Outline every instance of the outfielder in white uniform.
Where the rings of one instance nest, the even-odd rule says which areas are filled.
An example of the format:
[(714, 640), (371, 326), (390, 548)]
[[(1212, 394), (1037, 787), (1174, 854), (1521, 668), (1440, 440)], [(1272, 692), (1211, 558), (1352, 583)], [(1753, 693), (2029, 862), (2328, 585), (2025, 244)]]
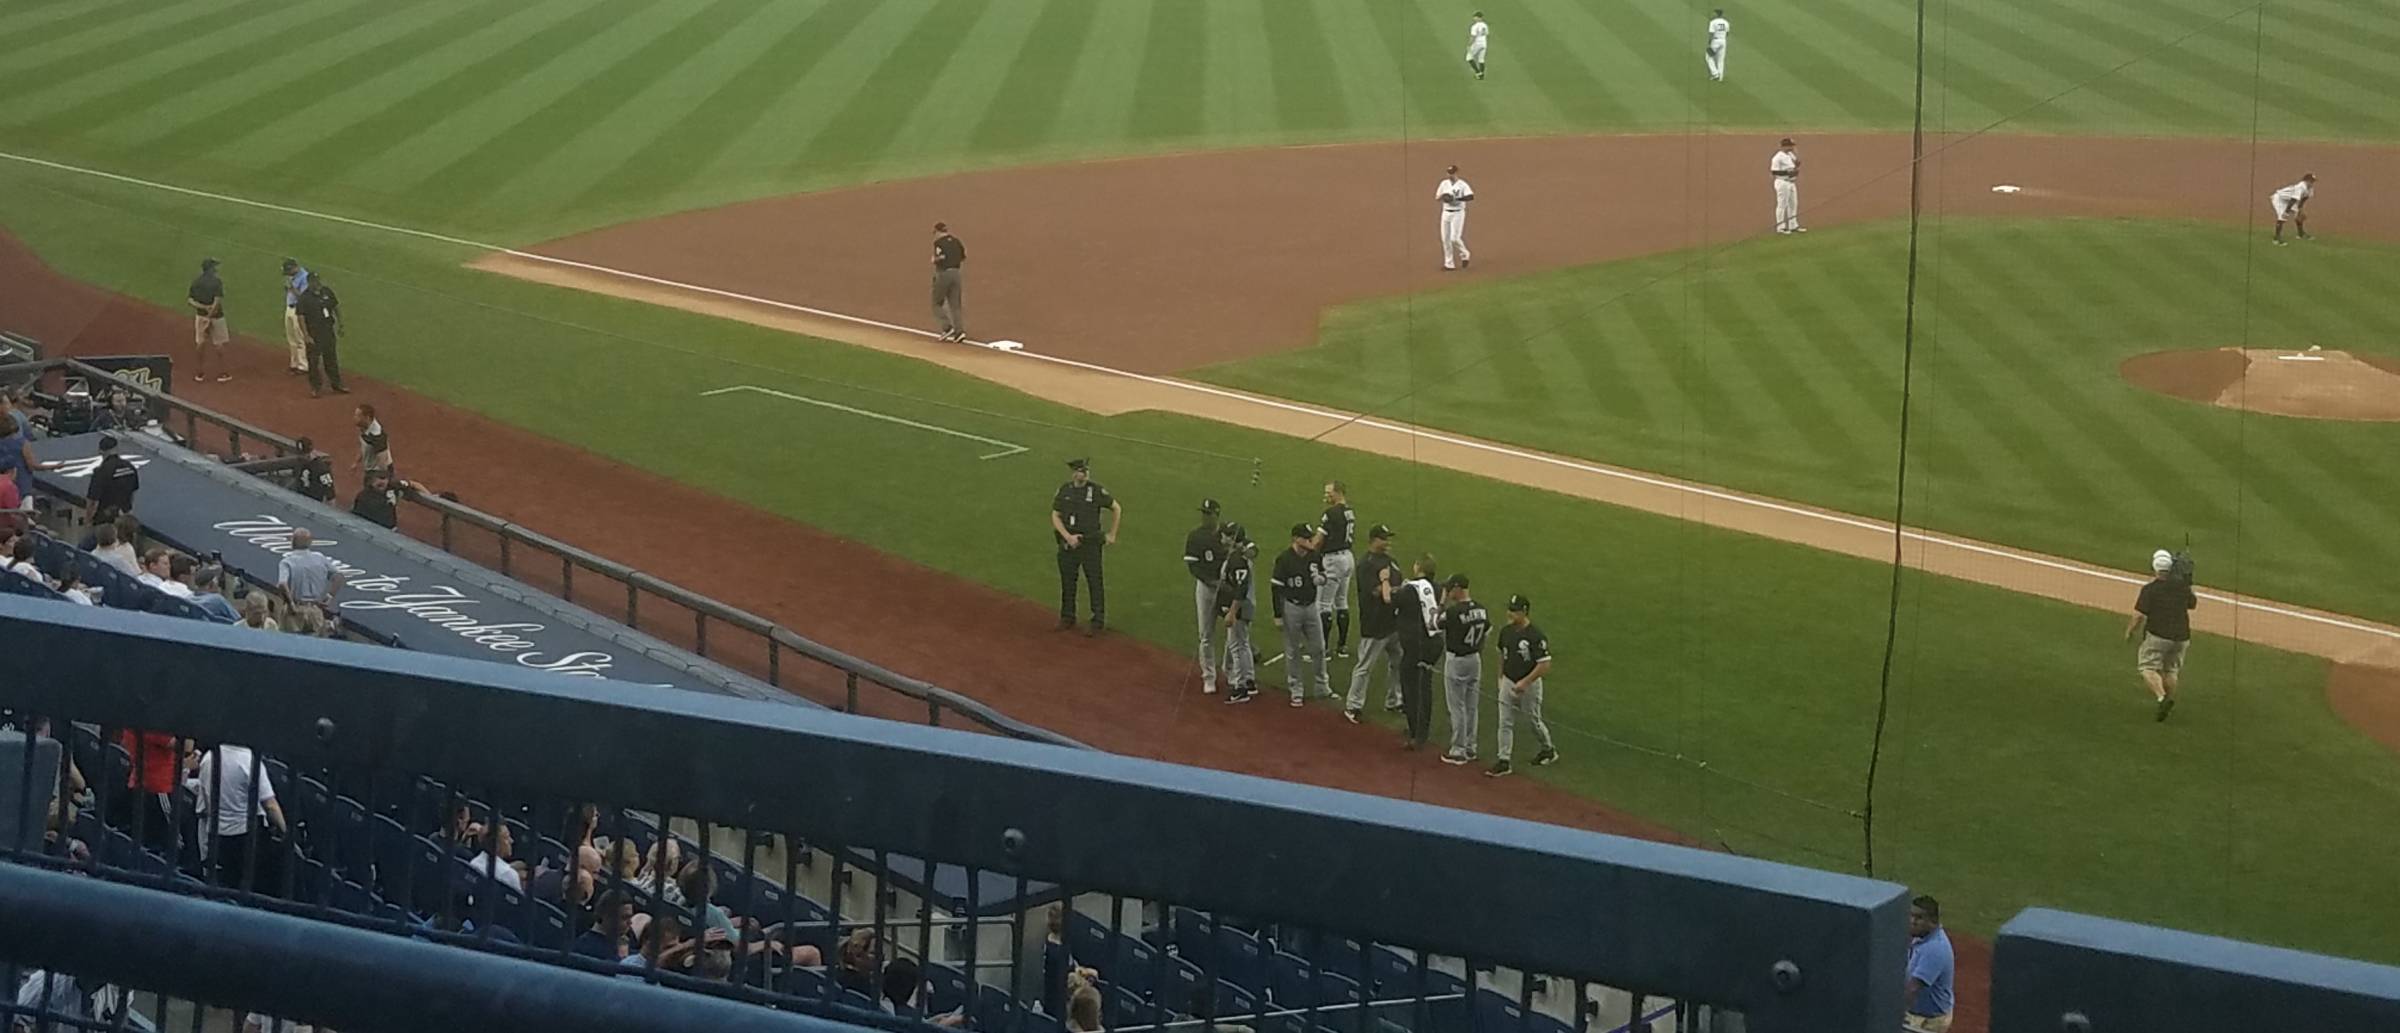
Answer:
[(1722, 9), (1717, 9), (1707, 24), (1707, 41), (1704, 48), (1704, 59), (1710, 79), (1714, 81), (1724, 81), (1729, 32), (1730, 27)]
[(1796, 154), (1796, 145), (1791, 138), (1781, 140), (1780, 148), (1770, 161), (1770, 172), (1775, 201), (1775, 231), (1779, 234), (1805, 233), (1799, 222), (1797, 180), (1800, 173), (1800, 160)]
[(2271, 196), (2271, 206), (2276, 218), (2273, 242), (2278, 246), (2287, 244), (2283, 237), (2284, 224), (2288, 221), (2292, 222), (2300, 239), (2310, 239), (2311, 235), (2305, 229), (2305, 205), (2313, 195), (2316, 178), (2315, 173), (2307, 173), (2297, 182), (2276, 190)]
[(1447, 175), (1437, 188), (1437, 199), (1440, 209), (1440, 230), (1443, 258), (1443, 269), (1447, 271), (1467, 267), (1472, 256), (1463, 240), (1467, 205), (1475, 198), (1471, 186), (1459, 176), (1457, 165), (1447, 166)]
[(1477, 11), (1470, 27), (1470, 43), (1465, 58), (1478, 80), (1484, 79), (1486, 68), (1485, 58), (1488, 46), (1489, 28), (1482, 12)]

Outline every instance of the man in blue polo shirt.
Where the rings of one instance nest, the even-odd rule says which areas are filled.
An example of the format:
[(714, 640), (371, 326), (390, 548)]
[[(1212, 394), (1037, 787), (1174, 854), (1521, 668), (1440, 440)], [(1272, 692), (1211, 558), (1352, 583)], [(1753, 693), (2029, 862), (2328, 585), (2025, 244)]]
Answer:
[(1903, 1029), (1917, 1033), (1947, 1033), (1951, 1025), (1954, 1006), (1955, 959), (1951, 943), (1941, 926), (1938, 900), (1921, 894), (1912, 900), (1910, 914), (1911, 940), (1907, 958), (1906, 993)]
[(288, 355), (287, 368), (291, 375), (303, 375), (309, 371), (308, 340), (301, 319), (299, 308), (302, 294), (310, 288), (312, 277), (309, 271), (294, 259), (288, 257), (282, 261), (282, 271), (286, 282), (285, 303), (285, 331)]

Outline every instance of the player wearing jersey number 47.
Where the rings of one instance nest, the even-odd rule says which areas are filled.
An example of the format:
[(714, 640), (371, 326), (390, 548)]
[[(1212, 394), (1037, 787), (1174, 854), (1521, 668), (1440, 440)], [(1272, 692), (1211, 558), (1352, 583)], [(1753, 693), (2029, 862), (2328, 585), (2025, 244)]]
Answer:
[(1471, 597), (1469, 580), (1465, 574), (1453, 574), (1445, 583), (1447, 600), (1439, 620), (1446, 657), (1443, 669), (1446, 701), (1451, 731), (1450, 745), (1442, 760), (1455, 766), (1474, 762), (1477, 752), (1483, 644), (1491, 628), (1486, 610)]
[(2317, 177), (2314, 173), (2306, 173), (2299, 181), (2276, 190), (2271, 196), (2271, 206), (2276, 218), (2273, 243), (2281, 247), (2288, 243), (2283, 236), (2285, 222), (2291, 222), (2299, 239), (2312, 239), (2305, 227), (2305, 205), (2312, 198)]
[(1474, 72), (1476, 79), (1481, 80), (1485, 78), (1486, 66), (1485, 58), (1488, 47), (1489, 27), (1482, 12), (1476, 11), (1470, 26), (1470, 43), (1466, 55), (1466, 62)]
[(1551, 666), (1551, 654), (1545, 634), (1529, 620), (1530, 601), (1520, 594), (1507, 601), (1508, 624), (1501, 629), (1498, 639), (1502, 673), (1498, 682), (1499, 722), (1495, 763), (1485, 774), (1497, 778), (1511, 773), (1515, 728), (1519, 715), (1528, 719), (1541, 747), (1533, 761), (1536, 765), (1554, 764), (1559, 757), (1542, 713), (1543, 681)]

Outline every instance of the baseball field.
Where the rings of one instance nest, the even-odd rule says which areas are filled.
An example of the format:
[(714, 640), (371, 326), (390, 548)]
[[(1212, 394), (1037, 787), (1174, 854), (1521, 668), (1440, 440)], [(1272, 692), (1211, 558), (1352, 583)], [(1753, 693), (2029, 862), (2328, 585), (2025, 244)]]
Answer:
[[(1098, 744), (1268, 773), (1513, 812), (1547, 792), (1707, 845), (1845, 871), (1865, 861), (1865, 782), (1874, 757), (1873, 871), (1941, 895), (1954, 926), (1985, 934), (2021, 906), (2050, 905), (2392, 962), (2400, 958), (2400, 891), (2369, 873), (2400, 852), (2400, 352), (2399, 7), (2346, 0), (1927, 0), (1920, 107), (1914, 7), (1847, 0), (1734, 7), (1726, 80), (1702, 73), (1704, 4), (1492, 0), (1489, 78), (1462, 64), (1471, 4), (1418, 0), (328, 0), (316, 3), (20, 0), (0, 8), (0, 225), (26, 246), (0, 267), (19, 286), (40, 269), (175, 311), (201, 257), (222, 259), (235, 331), (280, 338), (279, 258), (295, 255), (339, 288), (363, 396), (428, 418), (392, 427), (402, 470), (523, 521)], [(1182, 542), (1206, 496), (1276, 549), (1333, 477), (1406, 556), (1430, 550), (1489, 602), (1524, 593), (1559, 652), (1547, 699), (1564, 762), (1504, 780), (1396, 756), (1388, 730), (1346, 727), (1332, 708), (1225, 707), (1199, 693)], [(1058, 637), (1046, 500), (1079, 455), (1127, 507), (1108, 569), (1110, 638)], [(2205, 595), (2178, 711), (2157, 723), (2121, 633), (2152, 549), (2190, 545)], [(335, 441), (347, 408), (282, 381), (279, 352), (253, 346), (235, 384), (180, 385), (196, 400)], [(966, 241), (969, 334), (1018, 352), (932, 342), (925, 251), (937, 218)], [(1449, 164), (1474, 184), (1470, 269), (1442, 272), (1433, 190)], [(1804, 237), (1772, 234), (1767, 161), (1782, 136), (1798, 141)], [(2310, 239), (2274, 246), (2267, 195), (2311, 172)], [(77, 350), (124, 351), (111, 301), (58, 311)], [(549, 470), (526, 463), (455, 410), (565, 447)], [(1887, 522), (1905, 499), (1898, 581)]]

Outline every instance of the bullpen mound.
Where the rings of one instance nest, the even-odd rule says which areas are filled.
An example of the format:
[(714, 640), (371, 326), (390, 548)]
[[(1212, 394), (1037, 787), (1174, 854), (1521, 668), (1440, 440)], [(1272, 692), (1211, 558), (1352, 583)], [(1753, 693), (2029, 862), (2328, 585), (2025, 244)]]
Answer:
[(2362, 356), (2339, 350), (2292, 351), (2226, 348), (2207, 351), (2158, 352), (2137, 356), (2120, 365), (2120, 376), (2137, 387), (2190, 400), (2234, 409), (2305, 418), (2359, 421), (2400, 421), (2400, 360), (2378, 356)]

